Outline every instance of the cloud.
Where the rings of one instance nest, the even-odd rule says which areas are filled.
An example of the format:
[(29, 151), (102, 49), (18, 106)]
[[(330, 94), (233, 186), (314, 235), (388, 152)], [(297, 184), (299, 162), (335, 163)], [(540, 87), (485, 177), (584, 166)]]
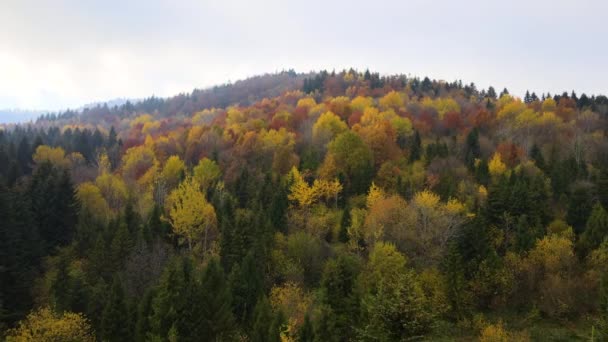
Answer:
[(605, 80), (608, 76), (605, 60), (608, 48), (602, 43), (608, 32), (602, 17), (608, 8), (604, 1), (513, 1), (509, 2), (479, 1), (327, 1), (313, 0), (304, 2), (227, 0), (223, 1), (92, 1), (58, 0), (54, 1), (4, 0), (0, 8), (0, 107), (59, 109), (120, 97), (140, 98), (152, 95), (166, 96), (262, 73), (291, 68), (301, 71), (352, 67), (367, 68), (385, 73), (407, 73), (447, 80), (460, 79), (466, 82), (475, 82), (480, 87), (507, 87), (519, 95), (527, 90), (559, 92), (574, 89), (579, 92), (606, 93)]

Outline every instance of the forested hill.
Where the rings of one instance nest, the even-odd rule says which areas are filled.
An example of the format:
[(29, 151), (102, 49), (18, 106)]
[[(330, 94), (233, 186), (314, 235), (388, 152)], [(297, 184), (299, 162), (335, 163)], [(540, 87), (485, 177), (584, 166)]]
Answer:
[(299, 74), (292, 71), (270, 74), (169, 98), (153, 98), (113, 107), (104, 106), (41, 116), (33, 125), (0, 125), (0, 340), (157, 341), (351, 341), (456, 340), (506, 341), (608, 339), (608, 98), (602, 95), (526, 93), (523, 99), (510, 95), (507, 89), (479, 89), (473, 84), (352, 71)]

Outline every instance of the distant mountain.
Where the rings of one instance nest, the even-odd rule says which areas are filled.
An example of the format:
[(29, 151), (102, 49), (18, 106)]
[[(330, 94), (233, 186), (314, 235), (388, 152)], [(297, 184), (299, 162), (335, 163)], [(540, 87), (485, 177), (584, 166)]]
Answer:
[(90, 109), (106, 105), (110, 108), (115, 107), (119, 107), (123, 105), (128, 102), (132, 103), (133, 104), (140, 102), (142, 100), (136, 99), (118, 98), (107, 101), (101, 102), (94, 102), (81, 106), (75, 110), (80, 112), (86, 109)]
[[(59, 113), (63, 111), (35, 110), (28, 110), (15, 108), (17, 109), (0, 109), (0, 124), (5, 123), (25, 123), (29, 121), (34, 121), (42, 115), (55, 112), (55, 113)], [(82, 113), (83, 111), (107, 105), (108, 108), (119, 107), (128, 102), (135, 104), (142, 100), (134, 99), (118, 98), (102, 102), (95, 102), (84, 105), (73, 110), (73, 112)]]
[(49, 111), (37, 110), (10, 109), (0, 109), (0, 123), (22, 123), (27, 122), (31, 120), (34, 120), (41, 115), (46, 113)]

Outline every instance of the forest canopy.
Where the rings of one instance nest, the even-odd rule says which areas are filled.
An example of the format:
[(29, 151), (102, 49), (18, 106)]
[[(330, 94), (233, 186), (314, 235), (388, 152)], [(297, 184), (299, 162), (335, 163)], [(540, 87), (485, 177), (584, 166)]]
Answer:
[(102, 105), (84, 110), (44, 115), (28, 125), (0, 125), (0, 337), (10, 341), (100, 340), (105, 341), (398, 341), (414, 339), (503, 341), (608, 339), (608, 98), (602, 95), (526, 93), (523, 99), (492, 88), (399, 75), (390, 76), (352, 70), (300, 74), (290, 71), (266, 75), (169, 98), (153, 98), (113, 107)]

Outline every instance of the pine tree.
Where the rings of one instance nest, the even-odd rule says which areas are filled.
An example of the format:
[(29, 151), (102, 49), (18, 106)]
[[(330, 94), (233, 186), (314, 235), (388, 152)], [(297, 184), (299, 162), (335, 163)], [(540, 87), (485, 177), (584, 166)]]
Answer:
[(465, 164), (470, 168), (468, 169), (473, 170), (475, 165), (475, 159), (479, 158), (481, 154), (480, 150), (479, 139), (479, 133), (477, 128), (474, 128), (467, 136), (466, 140), (465, 149)]
[(209, 260), (209, 262), (203, 274), (200, 289), (201, 294), (202, 331), (204, 335), (198, 337), (206, 341), (224, 341), (233, 334), (235, 323), (232, 311), (232, 300), (230, 290), (223, 271), (220, 264), (216, 259)]
[(315, 336), (314, 329), (312, 323), (308, 314), (306, 314), (305, 317), (303, 325), (299, 328), (297, 340), (299, 342), (314, 342), (315, 340)]
[(584, 186), (576, 186), (569, 198), (567, 217), (567, 221), (574, 229), (574, 230), (577, 235), (583, 232), (586, 223), (593, 208), (592, 195), (591, 197), (590, 189)]
[(152, 313), (152, 305), (155, 294), (155, 289), (152, 287), (147, 289), (143, 297), (140, 301), (137, 308), (137, 318), (134, 335), (135, 341), (139, 342), (143, 342), (147, 341), (147, 335), (151, 332), (152, 328), (150, 320), (150, 316)]
[(589, 217), (586, 223), (586, 228), (582, 233), (578, 242), (578, 246), (581, 254), (585, 256), (594, 249), (596, 249), (608, 236), (608, 214), (601, 204), (596, 203), (593, 208)]
[(347, 243), (349, 241), (348, 228), (349, 228), (351, 224), (351, 220), (350, 209), (348, 205), (344, 207), (344, 208), (341, 221), (340, 224), (339, 237), (339, 241), (343, 243)]
[(604, 166), (601, 170), (596, 184), (597, 190), (598, 198), (600, 202), (604, 208), (608, 208), (608, 167)]
[(129, 312), (120, 278), (116, 276), (111, 287), (111, 291), (105, 304), (101, 320), (101, 330), (100, 332), (104, 340), (111, 341), (132, 341)]
[(269, 333), (271, 329), (273, 316), (271, 307), (269, 302), (267, 298), (263, 295), (256, 303), (252, 318), (253, 324), (249, 336), (250, 341), (255, 342), (264, 342), (269, 341)]
[(334, 323), (334, 333), (342, 340), (348, 340), (353, 336), (356, 319), (351, 313), (358, 311), (359, 298), (354, 286), (356, 278), (359, 272), (359, 267), (358, 260), (351, 256), (347, 255), (341, 255), (337, 258), (327, 262), (323, 274), (321, 285), (324, 292), (324, 303), (329, 306), (333, 315)]
[(531, 149), (530, 152), (530, 157), (535, 163), (538, 168), (543, 171), (546, 171), (546, 165), (542, 152), (538, 146), (538, 145), (534, 144)]
[(464, 318), (469, 312), (469, 301), (470, 301), (462, 258), (459, 252), (456, 244), (450, 244), (443, 266), (446, 277), (446, 293), (451, 309), (451, 315), (457, 320)]
[(282, 342), (282, 335), (285, 331), (286, 324), (287, 324), (285, 316), (281, 310), (275, 313), (268, 331), (268, 337), (265, 341), (272, 342)]
[(420, 134), (416, 129), (415, 133), (410, 150), (409, 162), (413, 162), (419, 160), (421, 157), (422, 150)]
[(240, 264), (234, 267), (230, 277), (230, 287), (232, 291), (233, 299), (233, 311), (238, 321), (243, 325), (247, 325), (251, 320), (253, 316), (253, 311), (259, 298), (264, 294), (264, 286), (262, 274), (253, 253), (250, 251)]

